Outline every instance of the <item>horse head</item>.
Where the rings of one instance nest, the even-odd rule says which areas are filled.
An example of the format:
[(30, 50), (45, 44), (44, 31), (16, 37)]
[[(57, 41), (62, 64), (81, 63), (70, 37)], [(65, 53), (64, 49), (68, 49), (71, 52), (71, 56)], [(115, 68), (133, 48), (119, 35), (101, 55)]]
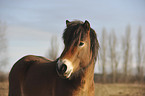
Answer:
[(58, 75), (63, 78), (66, 78), (71, 79), (76, 73), (80, 73), (84, 71), (89, 65), (93, 63), (94, 64), (96, 60), (98, 51), (99, 44), (98, 43), (96, 34), (94, 30), (90, 27), (90, 23), (86, 20), (85, 22), (79, 21), (75, 21), (69, 22), (71, 21), (66, 20), (66, 24), (67, 28), (64, 30), (63, 37), (65, 47), (61, 55), (58, 60), (56, 68), (57, 70)]

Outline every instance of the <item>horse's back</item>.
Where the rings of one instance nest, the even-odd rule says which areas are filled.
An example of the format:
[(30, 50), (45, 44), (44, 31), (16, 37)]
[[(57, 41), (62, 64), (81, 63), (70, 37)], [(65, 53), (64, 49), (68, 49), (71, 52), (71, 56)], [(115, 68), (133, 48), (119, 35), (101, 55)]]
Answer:
[[(54, 61), (51, 61), (43, 57), (39, 56), (27, 55), (29, 56), (26, 56), (17, 61), (12, 68), (10, 73), (9, 76), (9, 96), (22, 96), (22, 94), (32, 94), (39, 92), (40, 93), (48, 92), (41, 89), (45, 88), (45, 90), (49, 89), (52, 84), (52, 82), (55, 76), (56, 76), (55, 67), (56, 66)], [(43, 91), (45, 92), (41, 92), (40, 91), (40, 89)], [(39, 94), (34, 95), (37, 96), (39, 96)], [(30, 96), (32, 95), (28, 95)]]

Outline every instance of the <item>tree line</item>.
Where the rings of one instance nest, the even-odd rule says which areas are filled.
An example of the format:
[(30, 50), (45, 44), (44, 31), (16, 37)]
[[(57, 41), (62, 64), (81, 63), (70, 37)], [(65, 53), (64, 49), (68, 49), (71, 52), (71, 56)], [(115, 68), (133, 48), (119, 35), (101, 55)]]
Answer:
[[(143, 83), (145, 80), (145, 58), (145, 46), (143, 40), (142, 28), (140, 27), (138, 28), (138, 32), (136, 32), (135, 38), (131, 37), (131, 28), (129, 24), (126, 28), (126, 30), (125, 34), (121, 36), (117, 36), (114, 30), (111, 31), (113, 32), (107, 33), (105, 28), (103, 28), (102, 33), (100, 45), (99, 58), (98, 58), (100, 69), (101, 67), (102, 75), (99, 76), (101, 77), (96, 76), (96, 81), (99, 80), (103, 83), (112, 82), (110, 83), (115, 83), (119, 82), (128, 83), (134, 82)], [(110, 72), (107, 72), (107, 69), (110, 69)], [(134, 41), (133, 43), (133, 39), (135, 39)]]
[(0, 21), (0, 81), (6, 81), (7, 79), (7, 74), (3, 72), (5, 68), (6, 65), (8, 65), (8, 51), (7, 53), (8, 49), (8, 44), (6, 34), (6, 24), (4, 22)]

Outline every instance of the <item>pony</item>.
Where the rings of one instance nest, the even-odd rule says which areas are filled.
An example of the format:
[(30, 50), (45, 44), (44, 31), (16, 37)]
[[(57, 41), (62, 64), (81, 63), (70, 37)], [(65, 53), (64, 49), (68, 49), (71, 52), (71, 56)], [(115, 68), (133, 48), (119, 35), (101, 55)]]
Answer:
[(28, 55), (23, 57), (16, 62), (13, 66), (9, 74), (9, 96), (94, 96), (94, 68), (98, 53), (99, 45), (95, 31), (90, 27), (90, 24), (86, 19), (85, 22), (79, 21), (71, 21), (66, 20), (66, 29), (64, 30), (63, 37), (65, 47), (60, 57), (53, 61), (41, 56)]

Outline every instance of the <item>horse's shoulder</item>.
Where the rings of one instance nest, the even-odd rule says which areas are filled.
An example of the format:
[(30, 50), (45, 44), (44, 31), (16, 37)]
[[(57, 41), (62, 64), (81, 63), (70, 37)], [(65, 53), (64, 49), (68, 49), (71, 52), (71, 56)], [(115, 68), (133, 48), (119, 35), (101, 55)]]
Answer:
[(22, 60), (24, 62), (52, 62), (52, 60), (50, 60), (44, 57), (40, 56), (31, 55), (27, 55), (23, 57), (19, 60)]

